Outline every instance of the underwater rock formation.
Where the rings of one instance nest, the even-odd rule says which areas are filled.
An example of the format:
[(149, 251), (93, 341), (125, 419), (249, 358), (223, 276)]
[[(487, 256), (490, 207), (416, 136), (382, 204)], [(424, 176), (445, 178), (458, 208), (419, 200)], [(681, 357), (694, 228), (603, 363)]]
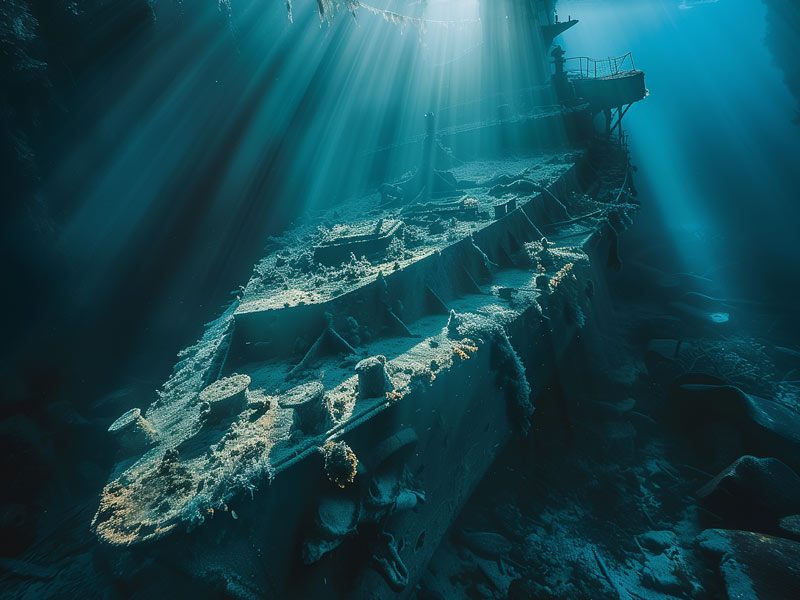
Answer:
[(674, 381), (671, 387), (669, 406), (674, 423), (698, 444), (698, 450), (701, 454), (714, 453), (720, 441), (727, 445), (738, 444), (739, 454), (747, 452), (764, 456), (777, 456), (796, 468), (798, 464), (800, 443), (800, 414), (780, 402), (746, 393), (714, 376), (689, 372)]
[(725, 518), (730, 524), (749, 528), (770, 527), (774, 528), (779, 518), (800, 513), (800, 476), (780, 460), (773, 458), (759, 459), (751, 456), (742, 456), (697, 491), (697, 495), (711, 510)]
[(713, 559), (719, 574), (723, 578), (726, 595), (729, 599), (750, 598), (767, 600), (792, 597), (797, 590), (800, 577), (797, 566), (800, 562), (800, 543), (754, 532), (713, 529), (703, 532), (697, 539), (697, 545)]

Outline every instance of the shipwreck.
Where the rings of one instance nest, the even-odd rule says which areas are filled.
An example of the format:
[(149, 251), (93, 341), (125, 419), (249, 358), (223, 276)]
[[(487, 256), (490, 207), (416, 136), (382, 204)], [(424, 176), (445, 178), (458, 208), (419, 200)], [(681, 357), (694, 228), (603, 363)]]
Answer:
[[(118, 462), (102, 492), (92, 528), (112, 556), (129, 556), (143, 574), (157, 563), (185, 576), (184, 588), (241, 598), (408, 597), (452, 521), (500, 450), (516, 436), (529, 435), (540, 399), (558, 370), (566, 349), (601, 330), (609, 309), (605, 273), (621, 266), (617, 241), (638, 210), (621, 120), (625, 107), (645, 96), (642, 71), (606, 73), (596, 80), (584, 68), (570, 75), (556, 53), (555, 73), (541, 84), (549, 100), (522, 113), (437, 129), (431, 113), (415, 176), (380, 182), (380, 191), (357, 197), (273, 239), (246, 286), (196, 343), (184, 349), (153, 403), (124, 413), (108, 430), (118, 444)], [(596, 114), (617, 110), (619, 123), (598, 132), (591, 121)], [(532, 28), (544, 65), (553, 30)], [(379, 151), (364, 159), (380, 165)]]

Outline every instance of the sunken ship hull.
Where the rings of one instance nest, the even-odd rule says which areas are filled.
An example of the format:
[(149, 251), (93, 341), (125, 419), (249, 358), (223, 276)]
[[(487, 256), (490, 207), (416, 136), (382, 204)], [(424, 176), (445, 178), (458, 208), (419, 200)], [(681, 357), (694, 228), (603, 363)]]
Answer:
[[(570, 378), (578, 376), (571, 363), (582, 346), (598, 339), (611, 313), (604, 282), (607, 270), (619, 268), (618, 241), (636, 210), (626, 146), (593, 130), (595, 106), (574, 96), (555, 98), (565, 88), (563, 74), (538, 89), (548, 100), (518, 114), (435, 131), (431, 115), (415, 173), (308, 219), (271, 243), (248, 283), (197, 343), (182, 351), (171, 375), (150, 407), (130, 410), (108, 428), (117, 441), (119, 459), (104, 490), (92, 526), (105, 548), (98, 556), (125, 596), (163, 596), (167, 576), (176, 592), (204, 597), (265, 598), (412, 597), (431, 557), (466, 501), (503, 447), (535, 435), (535, 411), (564, 411), (552, 389), (568, 390)], [(410, 167), (393, 159), (397, 148), (367, 156), (364, 168), (378, 184)]]
[[(380, 262), (375, 277), (359, 273), (352, 289), (315, 301), (288, 282), (266, 294), (246, 289), (196, 346), (186, 350), (157, 402), (140, 416), (157, 436), (139, 447), (143, 455), (123, 458), (104, 493), (93, 525), (113, 562), (124, 556), (147, 568), (185, 573), (186, 580), (175, 585), (245, 598), (409, 596), (455, 516), (496, 456), (513, 439), (529, 435), (533, 410), (561, 410), (544, 399), (557, 376), (570, 377), (570, 366), (562, 364), (569, 347), (591, 340), (610, 316), (604, 282), (606, 270), (617, 263), (616, 242), (636, 205), (628, 201), (630, 185), (626, 152), (611, 142), (587, 139), (525, 162), (556, 165), (552, 181), (537, 192), (525, 178), (477, 188), (478, 214), (466, 218), (467, 236), (420, 249), (421, 255)], [(291, 263), (291, 248), (268, 256), (269, 265)], [(238, 395), (234, 408), (214, 408)], [(236, 389), (217, 393), (221, 381)]]

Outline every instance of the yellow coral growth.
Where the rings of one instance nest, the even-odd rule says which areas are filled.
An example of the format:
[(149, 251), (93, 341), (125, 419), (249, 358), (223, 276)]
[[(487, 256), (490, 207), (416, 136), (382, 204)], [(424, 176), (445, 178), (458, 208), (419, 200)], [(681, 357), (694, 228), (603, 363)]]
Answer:
[(330, 481), (343, 488), (348, 484), (353, 482), (357, 472), (358, 460), (352, 449), (344, 442), (327, 441), (320, 449), (324, 457), (324, 469), (327, 476)]
[(398, 400), (402, 398), (402, 396), (399, 392), (395, 391), (391, 391), (386, 393), (386, 396), (387, 400), (394, 401)]
[(569, 262), (562, 267), (550, 280), (550, 285), (551, 291), (555, 291), (560, 284), (569, 277), (574, 275), (572, 272), (575, 263)]
[(467, 360), (470, 356), (470, 355), (478, 350), (478, 347), (473, 345), (462, 343), (462, 345), (454, 347), (453, 352), (458, 357), (462, 360)]

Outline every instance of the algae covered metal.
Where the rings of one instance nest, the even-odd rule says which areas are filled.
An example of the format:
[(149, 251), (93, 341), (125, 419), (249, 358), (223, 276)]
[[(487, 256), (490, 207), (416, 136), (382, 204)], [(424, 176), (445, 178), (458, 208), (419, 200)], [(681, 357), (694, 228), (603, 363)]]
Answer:
[[(134, 455), (128, 442), (102, 496), (93, 525), (100, 539), (134, 554), (145, 548), (176, 564), (188, 577), (211, 582), (237, 596), (336, 595), (347, 589), (409, 591), (454, 516), (498, 451), (513, 436), (528, 433), (536, 398), (548, 382), (560, 353), (595, 314), (593, 303), (606, 264), (615, 260), (615, 239), (637, 206), (630, 202), (625, 154), (611, 143), (583, 141), (548, 150), (534, 148), (519, 158), (473, 160), (451, 170), (454, 179), (468, 183), (458, 197), (387, 207), (376, 193), (352, 200), (271, 241), (272, 251), (257, 266), (245, 289), (196, 344), (181, 352), (173, 373), (149, 408), (124, 417), (145, 432)], [(393, 232), (391, 241), (332, 265), (318, 259), (318, 250), (360, 242), (384, 230)], [(354, 543), (367, 550), (369, 560), (355, 572), (346, 566)], [(595, 168), (612, 173), (613, 191), (596, 184)], [(187, 543), (193, 550), (187, 555), (173, 552)], [(308, 576), (289, 576), (301, 568)]]

